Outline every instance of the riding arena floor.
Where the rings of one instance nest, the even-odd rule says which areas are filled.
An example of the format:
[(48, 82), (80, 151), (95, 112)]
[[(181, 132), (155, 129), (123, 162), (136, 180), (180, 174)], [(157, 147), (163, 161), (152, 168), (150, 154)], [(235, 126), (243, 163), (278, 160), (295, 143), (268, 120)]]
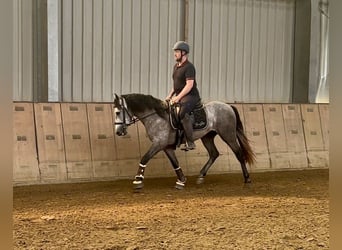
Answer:
[(209, 173), (202, 185), (196, 185), (196, 177), (188, 177), (186, 188), (180, 191), (174, 188), (176, 178), (145, 178), (145, 186), (140, 192), (134, 192), (131, 180), (106, 181), (85, 183), (21, 186), (13, 187), (13, 249), (105, 249), (109, 250), (134, 249), (258, 249), (329, 249), (329, 169), (315, 169), (310, 170), (263, 172), (251, 173), (252, 184), (244, 185), (241, 173), (214, 175)]

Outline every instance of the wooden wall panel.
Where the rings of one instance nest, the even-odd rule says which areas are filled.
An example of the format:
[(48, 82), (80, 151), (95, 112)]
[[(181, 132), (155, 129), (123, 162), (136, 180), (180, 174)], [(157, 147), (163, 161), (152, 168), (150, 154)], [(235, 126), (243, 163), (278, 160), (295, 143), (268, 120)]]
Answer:
[(64, 181), (67, 179), (67, 175), (65, 155), (64, 140), (60, 104), (58, 103), (34, 103), (36, 127), (39, 164), (40, 172), (42, 181), (47, 182), (55, 182)]
[(36, 183), (40, 181), (40, 174), (38, 166), (38, 157), (36, 147), (36, 142), (35, 127), (34, 118), (33, 103), (13, 103), (13, 147), (14, 145), (13, 154), (13, 175), (14, 183), (22, 184), (29, 183)]
[(270, 160), (267, 141), (266, 136), (265, 125), (263, 113), (263, 108), (262, 104), (244, 104), (243, 107), (245, 123), (245, 130), (248, 137), (251, 143), (252, 148), (256, 155), (256, 164), (255, 169), (270, 169)]
[(290, 154), (288, 154), (288, 149), (287, 140), (285, 132), (282, 108), (280, 104), (264, 104), (263, 107), (264, 112), (265, 126), (271, 163), (271, 167), (279, 169), (282, 168), (290, 168)]
[(318, 105), (310, 104), (302, 104), (301, 107), (305, 137), (306, 145), (308, 151), (319, 151), (324, 150), (324, 146), (321, 127)]
[(303, 128), (302, 121), (300, 105), (298, 104), (283, 104), (282, 106), (283, 112), (285, 132), (287, 141), (288, 151), (291, 155), (290, 160), (291, 167), (296, 168), (307, 168), (308, 164), (305, 141)]
[(303, 123), (305, 139), (307, 151), (308, 155), (309, 167), (324, 167), (328, 165), (328, 154), (326, 150), (325, 152), (321, 125), (320, 116), (319, 112), (318, 105), (312, 104), (302, 104), (301, 107)]
[(94, 178), (106, 178), (115, 177), (117, 174), (117, 170), (114, 162), (117, 158), (116, 153), (113, 129), (112, 109), (110, 104), (98, 103), (87, 103), (87, 109), (89, 129), (91, 150), (92, 161), (94, 172)]
[(114, 139), (112, 119), (112, 115), (111, 108), (109, 104), (103, 104), (100, 103), (96, 104), (87, 104), (88, 118), (92, 157), (92, 161), (113, 161), (117, 158), (116, 153)]
[(324, 150), (328, 151), (329, 149), (329, 120), (330, 122), (329, 115), (329, 105), (327, 104), (319, 104), (319, 109), (321, 125), (322, 132), (324, 145)]
[(74, 103), (62, 103), (61, 106), (64, 131), (64, 138), (66, 154), (66, 158), (68, 175), (68, 179), (91, 179), (93, 176), (93, 172), (89, 138), (88, 121), (86, 108), (86, 104)]

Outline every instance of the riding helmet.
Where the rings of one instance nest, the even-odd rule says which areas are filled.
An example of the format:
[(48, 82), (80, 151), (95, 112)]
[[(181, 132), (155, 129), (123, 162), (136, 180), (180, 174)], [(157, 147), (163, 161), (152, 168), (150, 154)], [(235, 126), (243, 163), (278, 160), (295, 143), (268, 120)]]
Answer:
[(189, 47), (188, 43), (187, 43), (184, 41), (179, 41), (175, 43), (173, 47), (173, 50), (177, 50), (186, 51), (184, 52), (189, 53)]

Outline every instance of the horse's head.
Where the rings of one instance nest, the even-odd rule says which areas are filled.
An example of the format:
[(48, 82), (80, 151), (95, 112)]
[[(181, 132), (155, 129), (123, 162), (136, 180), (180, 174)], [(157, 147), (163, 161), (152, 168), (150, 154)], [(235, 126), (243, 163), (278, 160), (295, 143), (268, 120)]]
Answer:
[(129, 113), (125, 99), (123, 97), (119, 97), (116, 93), (114, 99), (114, 107), (115, 123), (114, 121), (115, 127), (115, 133), (120, 136), (123, 136), (127, 134), (127, 127), (133, 123), (134, 123), (134, 119), (132, 115)]
[(115, 131), (117, 135), (121, 136), (127, 134), (127, 127), (132, 124), (140, 120), (151, 119), (155, 119), (155, 117), (150, 119), (154, 114), (158, 114), (161, 118), (165, 119), (166, 114), (167, 104), (160, 100), (150, 95), (132, 93), (132, 94), (121, 95), (120, 97), (116, 94), (114, 95)]

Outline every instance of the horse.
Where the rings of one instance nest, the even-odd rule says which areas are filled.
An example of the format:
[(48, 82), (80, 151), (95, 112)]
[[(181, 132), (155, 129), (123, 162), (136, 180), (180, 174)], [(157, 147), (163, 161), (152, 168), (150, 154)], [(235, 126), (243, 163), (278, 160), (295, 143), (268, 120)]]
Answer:
[[(123, 136), (127, 134), (127, 128), (138, 121), (141, 121), (152, 144), (148, 150), (142, 157), (136, 174), (133, 183), (135, 189), (139, 189), (143, 188), (144, 175), (147, 164), (151, 158), (159, 152), (163, 150), (170, 162), (177, 176), (176, 189), (183, 189), (187, 180), (180, 166), (175, 154), (177, 139), (177, 130), (172, 125), (169, 106), (171, 104), (166, 101), (161, 100), (150, 95), (132, 93), (119, 96), (114, 93), (114, 102), (113, 109), (115, 116), (114, 123), (116, 135)], [(241, 166), (244, 179), (244, 183), (252, 183), (247, 169), (246, 164), (253, 165), (255, 162), (255, 154), (251, 147), (249, 139), (245, 135), (243, 126), (237, 109), (235, 106), (219, 101), (211, 101), (203, 104), (207, 119), (207, 126), (199, 130), (194, 130), (193, 134), (194, 140), (202, 139), (201, 140), (209, 155), (209, 159), (202, 168), (196, 182), (199, 184), (203, 183), (208, 171), (220, 154), (216, 147), (214, 141), (215, 136), (219, 135), (222, 140), (232, 149)]]

